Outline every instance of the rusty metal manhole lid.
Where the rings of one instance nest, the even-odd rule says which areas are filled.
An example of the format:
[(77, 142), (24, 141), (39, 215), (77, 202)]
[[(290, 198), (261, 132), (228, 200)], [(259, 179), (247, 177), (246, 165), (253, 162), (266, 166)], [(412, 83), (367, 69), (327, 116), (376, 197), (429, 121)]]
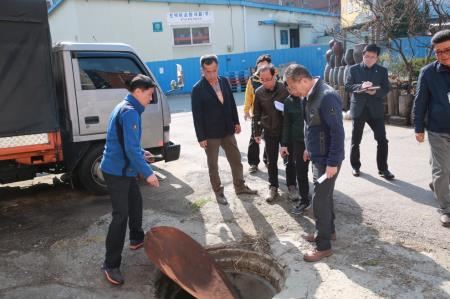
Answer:
[(198, 299), (237, 299), (239, 297), (223, 271), (217, 265), (214, 260), (200, 244), (183, 232), (173, 227), (160, 226), (153, 228), (146, 233), (145, 244), (145, 251), (150, 260), (165, 274), (185, 290)]

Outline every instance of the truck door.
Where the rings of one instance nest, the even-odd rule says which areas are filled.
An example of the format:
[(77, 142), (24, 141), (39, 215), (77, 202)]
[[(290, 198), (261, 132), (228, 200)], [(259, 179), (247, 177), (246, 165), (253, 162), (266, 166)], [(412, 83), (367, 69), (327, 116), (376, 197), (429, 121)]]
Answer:
[[(79, 51), (72, 54), (72, 61), (76, 93), (78, 114), (78, 120), (80, 135), (94, 135), (106, 133), (111, 112), (118, 103), (123, 100), (127, 93), (125, 82), (131, 79), (138, 74), (143, 74), (154, 78), (138, 58), (133, 53), (121, 52), (93, 52)], [(161, 92), (158, 85), (153, 95), (153, 100), (142, 115), (142, 126), (143, 130), (142, 139), (142, 147), (147, 148), (160, 146), (163, 139), (163, 117), (161, 101)]]

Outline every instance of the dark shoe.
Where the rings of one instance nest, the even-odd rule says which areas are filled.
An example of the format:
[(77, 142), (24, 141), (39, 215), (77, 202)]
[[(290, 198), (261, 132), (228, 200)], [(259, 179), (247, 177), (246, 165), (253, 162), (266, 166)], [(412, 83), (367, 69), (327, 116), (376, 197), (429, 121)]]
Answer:
[(144, 244), (144, 240), (130, 240), (129, 249), (134, 250), (140, 249)]
[(316, 249), (312, 250), (314, 251), (308, 251), (305, 255), (304, 253), (303, 259), (307, 262), (315, 262), (320, 260), (326, 257), (328, 257), (332, 255), (332, 249), (320, 251)]
[(384, 170), (386, 171), (379, 171), (379, 175), (384, 178), (388, 180), (391, 180), (395, 178), (395, 176), (388, 170)]
[(430, 182), (429, 184), (429, 188), (432, 189), (430, 190), (434, 192), (434, 186), (432, 182)]
[(294, 185), (290, 185), (292, 186), (288, 186), (288, 199), (292, 201), (298, 201), (300, 197), (298, 193), (298, 190), (296, 186)]
[(248, 186), (244, 184), (243, 186), (235, 190), (235, 191), (237, 195), (241, 194), (245, 194), (256, 195), (257, 193), (257, 191), (249, 188)]
[(108, 282), (109, 282), (114, 285), (120, 285), (124, 283), (124, 279), (119, 268), (108, 268), (104, 265), (103, 264), (102, 270)]
[(266, 202), (268, 203), (272, 203), (279, 198), (278, 188), (273, 186), (272, 185), (269, 189), (268, 193), (266, 197)]
[(441, 215), (440, 219), (442, 226), (446, 227), (450, 227), (450, 214), (444, 214), (442, 215)]
[[(314, 234), (306, 234), (308, 235), (303, 235), (302, 238), (309, 242), (314, 243), (312, 242), (316, 242), (316, 240), (317, 236)], [(336, 233), (332, 233), (331, 236), (331, 240), (334, 241), (336, 240)]]
[(309, 205), (309, 203), (306, 203), (302, 202), (297, 205), (296, 205), (291, 209), (291, 213), (295, 215), (302, 215)]
[(249, 173), (254, 173), (258, 171), (258, 166), (256, 165), (250, 165), (249, 169)]
[(228, 204), (228, 202), (223, 192), (216, 192), (215, 194), (216, 200), (219, 204), (226, 205)]
[(352, 172), (353, 176), (358, 177), (360, 176), (360, 170), (358, 169), (352, 169)]

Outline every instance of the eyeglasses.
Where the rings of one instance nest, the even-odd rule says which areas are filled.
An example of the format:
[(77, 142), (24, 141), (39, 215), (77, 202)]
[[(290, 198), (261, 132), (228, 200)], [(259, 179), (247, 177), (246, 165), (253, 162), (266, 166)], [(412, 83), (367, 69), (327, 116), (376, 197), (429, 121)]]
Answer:
[(445, 48), (447, 49), (435, 51), (435, 55), (438, 56), (449, 56), (450, 54), (450, 48)]
[(274, 76), (271, 76), (273, 77), (269, 77), (271, 78), (266, 80), (261, 78), (260, 77), (260, 82), (263, 83), (271, 82), (273, 80)]

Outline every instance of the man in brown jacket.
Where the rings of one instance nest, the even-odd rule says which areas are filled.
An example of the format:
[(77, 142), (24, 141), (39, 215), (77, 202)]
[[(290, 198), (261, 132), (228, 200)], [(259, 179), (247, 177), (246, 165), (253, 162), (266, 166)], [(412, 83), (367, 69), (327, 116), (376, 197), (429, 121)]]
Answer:
[(284, 103), (285, 99), (290, 95), (284, 84), (276, 80), (276, 74), (274, 65), (270, 64), (259, 69), (260, 79), (262, 86), (257, 89), (255, 93), (255, 97), (252, 124), (252, 132), (256, 142), (261, 144), (261, 136), (263, 135), (266, 146), (266, 150), (268, 163), (269, 183), (270, 183), (268, 196), (266, 198), (266, 202), (272, 202), (279, 198), (278, 187), (278, 169), (277, 165), (278, 159), (278, 154), (283, 125), (282, 112), (276, 109), (275, 102)]

